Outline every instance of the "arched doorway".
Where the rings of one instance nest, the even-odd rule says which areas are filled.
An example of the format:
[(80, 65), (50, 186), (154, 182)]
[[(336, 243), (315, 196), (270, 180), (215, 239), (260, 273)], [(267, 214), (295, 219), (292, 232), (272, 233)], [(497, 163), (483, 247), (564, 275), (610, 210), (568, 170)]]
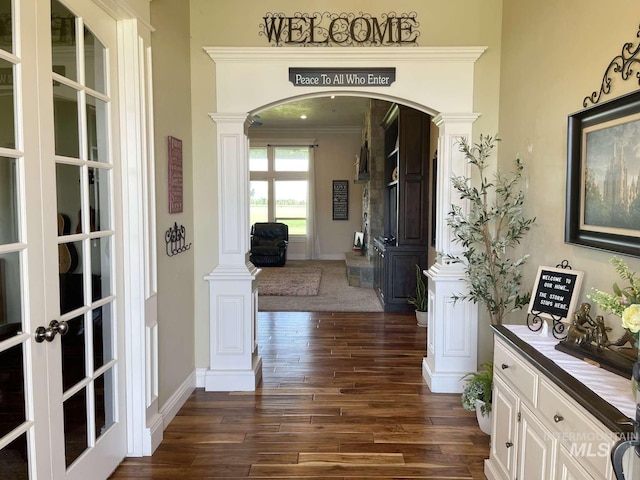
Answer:
[[(261, 378), (261, 360), (256, 348), (257, 288), (255, 280), (259, 271), (248, 261), (248, 161), (247, 130), (251, 113), (295, 99), (332, 93), (321, 86), (295, 87), (288, 80), (289, 67), (333, 68), (344, 66), (365, 68), (388, 67), (395, 69), (396, 81), (387, 87), (341, 87), (339, 93), (376, 98), (402, 103), (428, 113), (437, 113), (433, 120), (439, 129), (438, 149), (439, 163), (436, 184), (436, 224), (442, 225), (450, 205), (460, 201), (450, 196), (449, 179), (453, 173), (464, 174), (468, 171), (463, 156), (455, 146), (460, 136), (471, 137), (473, 123), (478, 116), (473, 110), (473, 81), (474, 63), (484, 51), (484, 47), (397, 48), (376, 48), (305, 49), (293, 48), (204, 48), (216, 65), (216, 90), (217, 112), (209, 114), (217, 127), (218, 196), (219, 239), (218, 248), (219, 265), (206, 277), (210, 284), (210, 365), (205, 374), (205, 389), (210, 390), (253, 390)], [(424, 376), (433, 392), (460, 392), (459, 379), (463, 374), (476, 368), (477, 344), (477, 309), (468, 305), (454, 305), (450, 299), (453, 294), (464, 290), (463, 272), (458, 265), (437, 262), (429, 273), (430, 304), (427, 355), (423, 363)], [(439, 229), (436, 238), (436, 250), (452, 254), (460, 253), (446, 229)], [(238, 79), (259, 78), (260, 88), (239, 88)]]

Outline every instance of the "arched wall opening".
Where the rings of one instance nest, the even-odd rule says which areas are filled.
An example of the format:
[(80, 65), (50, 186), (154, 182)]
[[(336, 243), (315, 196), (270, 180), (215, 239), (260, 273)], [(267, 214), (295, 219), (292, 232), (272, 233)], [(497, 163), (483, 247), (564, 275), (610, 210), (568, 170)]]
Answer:
[[(437, 147), (438, 129), (430, 120), (438, 113), (429, 108), (408, 107), (406, 100), (386, 95), (331, 90), (324, 94), (301, 95), (251, 110), (250, 117), (254, 119), (248, 132), (250, 147), (264, 155), (274, 155), (276, 146), (309, 145), (310, 171), (306, 201), (308, 206), (304, 234), (299, 234), (294, 221), (291, 227), (287, 257), (292, 260), (344, 260), (347, 256), (347, 266), (362, 263), (360, 255), (365, 255), (371, 268), (374, 264), (374, 240), (396, 235), (390, 233), (393, 221), (385, 215), (391, 171), (385, 168), (385, 130), (382, 124), (384, 119), (396, 105), (425, 115), (427, 132), (424, 147), (425, 176), (424, 181), (424, 201), (434, 205), (431, 168), (435, 165), (434, 155)], [(277, 211), (284, 213), (288, 210), (275, 208), (273, 195), (276, 190), (283, 192), (285, 177), (277, 181), (278, 172), (250, 172), (250, 225), (257, 221), (267, 221), (267, 213), (272, 222)], [(332, 214), (332, 180), (348, 179), (347, 213), (337, 222)], [(426, 230), (423, 250), (428, 260), (419, 260), (418, 264), (426, 268), (433, 263), (436, 253), (430, 241), (433, 237), (432, 209), (424, 205), (429, 218), (417, 228)], [(395, 307), (387, 305), (386, 309), (410, 309), (406, 297), (413, 296), (413, 290), (396, 289)], [(350, 285), (373, 286), (374, 275), (365, 272), (361, 276), (354, 266)], [(362, 252), (353, 257), (354, 232), (363, 232)], [(293, 196), (279, 199), (288, 205), (302, 202), (299, 192), (289, 189), (285, 193)], [(361, 156), (366, 148), (366, 162), (360, 163)], [(411, 225), (420, 225), (414, 220), (410, 220)], [(414, 288), (405, 283), (403, 289)], [(300, 119), (301, 113), (309, 118)], [(385, 182), (385, 172), (389, 178)]]
[(255, 115), (278, 106), (301, 100), (331, 96), (348, 96), (361, 97), (386, 101), (392, 103), (398, 103), (410, 107), (428, 114), (435, 117), (439, 112), (430, 107), (418, 104), (409, 99), (398, 97), (377, 92), (373, 92), (363, 91), (355, 89), (346, 91), (342, 89), (340, 90), (328, 90), (308, 94), (298, 95), (287, 98), (282, 98), (272, 103), (254, 108), (248, 112), (249, 117)]
[[(363, 96), (401, 103), (434, 116), (433, 121), (439, 130), (438, 147), (438, 169), (436, 183), (436, 225), (444, 225), (446, 213), (452, 203), (462, 203), (453, 196), (448, 180), (454, 174), (468, 174), (468, 166), (456, 146), (460, 137), (472, 138), (472, 123), (480, 116), (473, 111), (474, 97), (474, 63), (484, 51), (485, 47), (347, 48), (324, 49), (204, 47), (215, 64), (216, 111), (209, 114), (217, 128), (218, 200), (218, 264), (206, 278), (210, 285), (210, 366), (205, 375), (205, 389), (210, 390), (253, 390), (261, 378), (261, 360), (256, 346), (257, 314), (257, 277), (260, 271), (248, 261), (249, 241), (248, 198), (248, 130), (251, 116), (265, 109), (296, 99), (333, 94)], [(477, 307), (452, 303), (451, 297), (464, 289), (464, 273), (457, 264), (437, 263), (428, 271), (430, 304), (426, 358), (423, 363), (423, 374), (433, 392), (461, 392), (460, 376), (477, 368)], [(389, 67), (396, 69), (396, 81), (387, 87), (343, 87), (329, 91), (319, 86), (298, 88), (288, 81), (288, 72), (291, 67), (311, 67), (318, 68), (355, 67), (366, 68)], [(439, 228), (435, 240), (437, 250), (456, 255), (461, 248), (454, 244), (448, 230)]]

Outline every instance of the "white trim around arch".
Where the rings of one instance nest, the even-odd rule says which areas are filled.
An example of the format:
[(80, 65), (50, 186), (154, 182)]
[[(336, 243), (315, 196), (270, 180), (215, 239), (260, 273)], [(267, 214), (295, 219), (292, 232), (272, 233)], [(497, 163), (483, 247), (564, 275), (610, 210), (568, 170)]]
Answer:
[[(220, 233), (218, 247), (219, 264), (206, 278), (210, 283), (210, 366), (205, 375), (206, 388), (215, 390), (254, 389), (261, 376), (261, 361), (256, 348), (257, 287), (255, 279), (259, 272), (248, 260), (247, 231), (248, 206), (247, 183), (248, 174), (246, 122), (252, 113), (292, 100), (333, 94), (369, 97), (399, 102), (435, 116), (439, 130), (438, 163), (447, 167), (438, 169), (436, 196), (452, 201), (448, 179), (452, 173), (465, 174), (468, 166), (455, 145), (460, 136), (471, 137), (473, 123), (479, 115), (473, 112), (475, 63), (487, 47), (421, 47), (400, 49), (391, 47), (318, 48), (283, 48), (203, 47), (216, 65), (215, 78), (211, 81), (215, 90), (217, 112), (210, 114), (217, 125), (217, 150)], [(424, 377), (433, 392), (458, 392), (463, 388), (458, 378), (477, 367), (477, 308), (473, 305), (453, 305), (452, 294), (466, 288), (458, 267), (452, 264), (437, 262), (429, 272), (429, 291), (433, 307), (430, 311), (428, 358), (423, 361)], [(396, 81), (388, 87), (348, 86), (329, 90), (320, 86), (296, 87), (289, 80), (289, 67), (309, 67), (322, 68), (353, 67), (368, 68), (393, 67), (396, 71)], [(454, 253), (456, 249), (450, 236), (443, 229), (443, 219), (452, 203), (438, 203), (439, 234), (436, 245), (438, 251)], [(260, 88), (254, 87), (259, 78)]]

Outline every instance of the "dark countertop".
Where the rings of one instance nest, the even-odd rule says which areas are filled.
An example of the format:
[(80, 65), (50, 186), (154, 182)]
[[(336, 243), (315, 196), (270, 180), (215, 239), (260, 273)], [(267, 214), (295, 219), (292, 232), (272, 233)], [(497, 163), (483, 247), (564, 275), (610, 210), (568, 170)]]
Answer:
[(619, 434), (633, 432), (632, 424), (619, 424), (620, 420), (628, 422), (631, 420), (619, 410), (599, 396), (551, 360), (502, 325), (492, 325), (495, 334), (503, 339), (525, 359), (590, 413), (596, 419), (612, 431)]

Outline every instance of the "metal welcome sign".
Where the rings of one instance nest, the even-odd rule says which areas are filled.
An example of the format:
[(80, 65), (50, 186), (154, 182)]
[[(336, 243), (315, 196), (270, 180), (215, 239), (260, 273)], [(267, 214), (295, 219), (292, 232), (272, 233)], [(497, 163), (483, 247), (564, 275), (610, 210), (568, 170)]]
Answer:
[(292, 45), (315, 46), (368, 46), (417, 45), (417, 39), (420, 35), (416, 12), (398, 14), (394, 12), (384, 13), (378, 17), (367, 13), (333, 13), (329, 12), (319, 13), (296, 13), (291, 16), (281, 13), (274, 13), (268, 12), (263, 18), (264, 23), (259, 24), (259, 35), (265, 37), (269, 43), (275, 46)]

